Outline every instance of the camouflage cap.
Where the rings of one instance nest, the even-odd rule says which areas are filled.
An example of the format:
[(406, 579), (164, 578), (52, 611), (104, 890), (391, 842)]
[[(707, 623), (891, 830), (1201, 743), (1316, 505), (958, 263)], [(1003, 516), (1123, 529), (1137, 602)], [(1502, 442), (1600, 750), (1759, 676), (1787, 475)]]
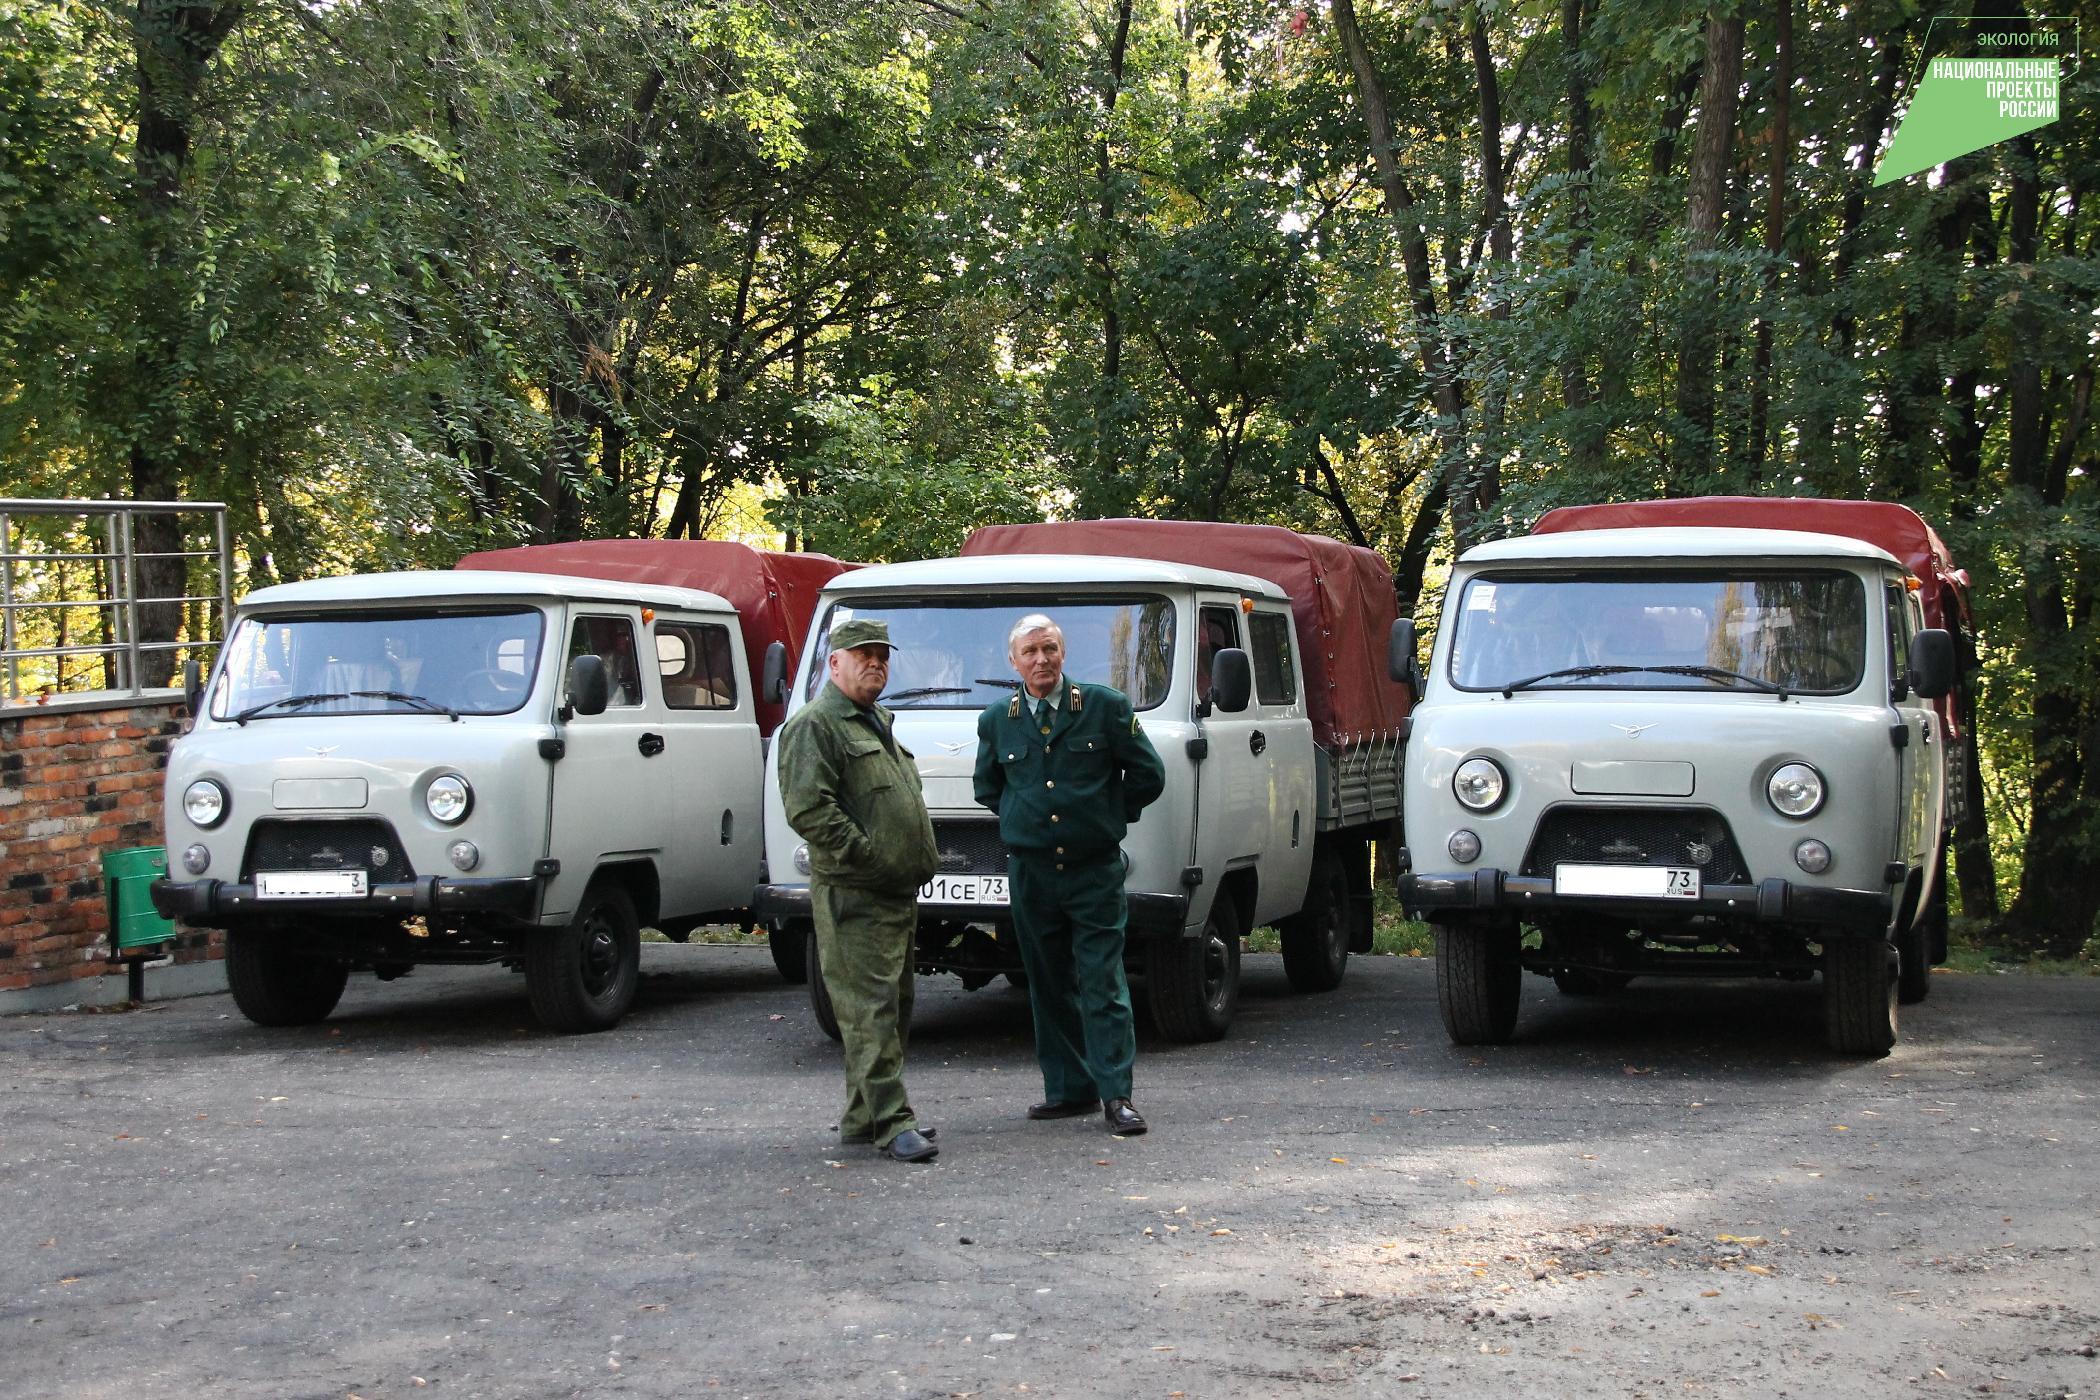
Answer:
[(872, 618), (857, 617), (834, 626), (830, 634), (829, 647), (833, 651), (878, 645), (886, 647), (893, 647), (886, 621)]

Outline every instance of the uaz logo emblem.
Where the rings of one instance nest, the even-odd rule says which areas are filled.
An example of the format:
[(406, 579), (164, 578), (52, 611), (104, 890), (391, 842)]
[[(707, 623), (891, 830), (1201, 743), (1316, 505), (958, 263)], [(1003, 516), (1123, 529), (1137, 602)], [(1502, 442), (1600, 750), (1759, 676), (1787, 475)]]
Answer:
[(1621, 731), (1630, 739), (1638, 738), (1642, 734), (1656, 725), (1652, 722), (1648, 724), (1634, 725), (1628, 725), (1613, 723), (1611, 727)]

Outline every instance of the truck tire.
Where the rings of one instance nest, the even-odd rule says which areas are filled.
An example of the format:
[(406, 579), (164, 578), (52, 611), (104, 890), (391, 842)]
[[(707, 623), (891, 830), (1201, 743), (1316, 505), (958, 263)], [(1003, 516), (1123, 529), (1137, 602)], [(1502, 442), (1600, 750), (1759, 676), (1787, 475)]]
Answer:
[(1518, 1017), (1522, 970), (1518, 957), (1518, 934), (1514, 928), (1480, 928), (1432, 922), (1436, 950), (1439, 1011), (1451, 1042), (1461, 1045), (1506, 1043), (1511, 1037)]
[(1914, 1004), (1925, 1000), (1931, 989), (1931, 966), (1945, 960), (1948, 917), (1946, 895), (1946, 858), (1943, 846), (1938, 857), (1938, 868), (1934, 894), (1926, 900), (1899, 941), (1898, 999), (1901, 1004)]
[(836, 1042), (843, 1039), (821, 968), (816, 934), (813, 924), (804, 927), (804, 964), (811, 1008), (818, 1026), (826, 1036)]
[(287, 936), (281, 929), (228, 929), (225, 963), (229, 988), (238, 1009), (250, 1022), (267, 1027), (289, 1027), (316, 1023), (326, 1018), (338, 1004), (347, 982), (348, 966), (305, 956), (285, 943)]
[(534, 930), (528, 938), (525, 966), (528, 993), (535, 1016), (548, 1029), (563, 1033), (595, 1032), (611, 1028), (623, 1018), (633, 1001), (639, 984), (639, 922), (630, 896), (618, 881), (600, 879), (588, 888), (568, 925)]
[(791, 985), (800, 985), (809, 980), (812, 963), (808, 951), (813, 945), (813, 926), (796, 922), (785, 922), (768, 927), (769, 948), (777, 970), (784, 981)]
[(1331, 847), (1323, 844), (1315, 850), (1303, 910), (1278, 923), (1284, 967), (1292, 990), (1303, 993), (1331, 991), (1342, 982), (1350, 953), (1352, 904), (1347, 868)]
[(1225, 1036), (1235, 1012), (1239, 987), (1241, 932), (1238, 913), (1229, 896), (1222, 891), (1213, 899), (1211, 911), (1200, 938), (1171, 937), (1152, 942), (1148, 956), (1149, 1001), (1155, 1026), (1163, 1038), (1180, 1043), (1212, 1042)]
[(1825, 945), (1823, 956), (1824, 1002), (1827, 1045), (1835, 1052), (1848, 1055), (1883, 1056), (1892, 1048), (1897, 1036), (1897, 996), (1895, 956), (1887, 943), (1878, 936), (1837, 939)]

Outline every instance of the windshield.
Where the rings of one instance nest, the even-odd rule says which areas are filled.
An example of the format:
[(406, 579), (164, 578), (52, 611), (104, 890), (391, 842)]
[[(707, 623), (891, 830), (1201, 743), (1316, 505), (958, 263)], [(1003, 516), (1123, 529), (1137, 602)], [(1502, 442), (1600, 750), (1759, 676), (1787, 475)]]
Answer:
[(879, 702), (893, 709), (981, 709), (1018, 691), (1019, 681), (1008, 656), (1007, 637), (1015, 622), (1031, 613), (1047, 613), (1064, 631), (1068, 679), (1107, 685), (1125, 693), (1139, 710), (1155, 707), (1167, 696), (1174, 639), (1174, 606), (1158, 596), (1085, 597), (1023, 599), (889, 598), (848, 600), (831, 607), (821, 623), (803, 699), (814, 697), (825, 678), (830, 628), (856, 616), (886, 621), (893, 641), (889, 684)]
[(250, 616), (241, 620), (228, 644), (225, 664), (211, 695), (210, 712), (214, 719), (242, 721), (319, 714), (499, 714), (517, 710), (529, 693), (541, 648), (543, 616), (537, 609), (517, 608), (473, 613), (418, 611), (388, 613)]
[(1787, 692), (1837, 694), (1855, 689), (1863, 672), (1867, 618), (1864, 589), (1857, 576), (1836, 572), (1781, 576), (1764, 573), (1730, 573), (1621, 576), (1482, 575), (1467, 581), (1454, 616), (1449, 676), (1463, 690), (1493, 690), (1533, 681), (1524, 688), (1783, 689)]

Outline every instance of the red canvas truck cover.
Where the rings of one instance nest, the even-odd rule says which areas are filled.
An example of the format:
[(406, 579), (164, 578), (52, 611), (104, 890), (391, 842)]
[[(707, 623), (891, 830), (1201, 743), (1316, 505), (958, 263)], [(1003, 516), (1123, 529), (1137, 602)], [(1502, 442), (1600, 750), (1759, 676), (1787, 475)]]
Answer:
[(1945, 543), (1915, 511), (1902, 504), (1844, 499), (1717, 496), (1564, 507), (1547, 512), (1534, 527), (1535, 535), (1593, 529), (1692, 526), (1797, 530), (1854, 538), (1886, 550), (1922, 582), (1920, 599), (1928, 626), (1966, 632), (1969, 624), (1968, 575), (1956, 566)]
[[(786, 646), (788, 674), (794, 674), (821, 587), (838, 574), (861, 566), (814, 553), (779, 553), (728, 541), (640, 539), (613, 539), (526, 546), (473, 553), (459, 560), (459, 569), (533, 572), (689, 588), (718, 594), (737, 610), (754, 688), (768, 644), (778, 640)], [(784, 717), (784, 707), (760, 700), (755, 708), (761, 733), (770, 735)]]
[(1276, 584), (1289, 597), (1295, 618), (1315, 740), (1325, 747), (1394, 735), (1410, 709), (1408, 692), (1386, 676), (1387, 640), (1398, 611), (1391, 572), (1375, 551), (1274, 526), (1222, 523), (1114, 519), (988, 526), (971, 533), (960, 555), (1059, 554), (1138, 558), (1221, 569), (1255, 576)]

